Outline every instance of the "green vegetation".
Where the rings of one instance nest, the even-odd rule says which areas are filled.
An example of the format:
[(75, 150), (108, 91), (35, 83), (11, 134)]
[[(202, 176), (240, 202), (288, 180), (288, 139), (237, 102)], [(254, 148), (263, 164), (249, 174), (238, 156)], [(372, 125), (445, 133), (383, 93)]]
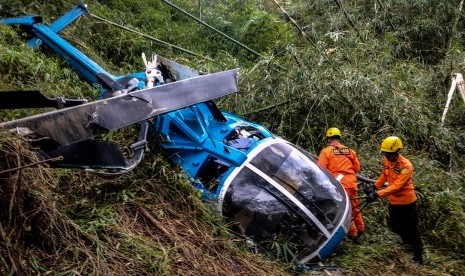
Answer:
[[(405, 141), (405, 152), (416, 168), (414, 181), (422, 197), (420, 201), (421, 228), (426, 246), (426, 265), (420, 269), (411, 265), (410, 256), (401, 249), (396, 236), (387, 229), (385, 206), (378, 201), (364, 210), (368, 232), (360, 246), (345, 242), (325, 264), (339, 266), (342, 273), (354, 275), (444, 274), (461, 275), (465, 250), (465, 158), (465, 132), (464, 103), (457, 94), (453, 99), (443, 128), (439, 124), (453, 73), (463, 73), (465, 20), (459, 10), (461, 1), (392, 0), (382, 1), (277, 1), (304, 31), (307, 37), (302, 35), (274, 1), (256, 0), (227, 1), (179, 0), (171, 2), (260, 53), (259, 57), (203, 27), (159, 0), (145, 1), (100, 0), (86, 2), (93, 14), (197, 53), (199, 58), (90, 18), (84, 17), (64, 31), (63, 35), (98, 63), (116, 74), (142, 70), (141, 52), (156, 53), (199, 70), (213, 72), (240, 67), (240, 93), (217, 101), (221, 108), (262, 124), (277, 134), (316, 154), (323, 145), (323, 135), (326, 127), (337, 126), (342, 130), (344, 142), (355, 149), (360, 156), (363, 174), (375, 179), (380, 170), (379, 144), (385, 136), (397, 134)], [(0, 275), (12, 273), (69, 275), (82, 274), (161, 275), (165, 274), (260, 275), (303, 273), (290, 268), (283, 262), (291, 245), (276, 243), (269, 244), (270, 252), (260, 247), (261, 254), (254, 254), (242, 239), (228, 232), (226, 224), (205, 205), (179, 172), (168, 166), (164, 157), (152, 153), (135, 172), (116, 179), (104, 179), (85, 172), (30, 168), (0, 179)], [(32, 51), (19, 36), (20, 31), (0, 25), (0, 90), (38, 89), (50, 96), (97, 98), (97, 89), (85, 83), (49, 50)], [(40, 14), (48, 24), (72, 7), (75, 1), (41, 1), (3, 0), (0, 4), (0, 17)], [(24, 148), (24, 144), (6, 134), (1, 134), (1, 169), (34, 162), (34, 156)], [(107, 135), (120, 141), (130, 140), (131, 129)], [(2, 121), (27, 115), (27, 111), (2, 112)], [(142, 210), (150, 212), (158, 227), (145, 216)]]

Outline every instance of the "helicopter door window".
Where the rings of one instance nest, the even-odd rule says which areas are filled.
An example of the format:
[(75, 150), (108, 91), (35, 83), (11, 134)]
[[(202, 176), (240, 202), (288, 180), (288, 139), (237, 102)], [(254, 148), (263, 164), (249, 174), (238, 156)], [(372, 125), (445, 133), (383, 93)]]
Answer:
[(285, 143), (277, 143), (264, 148), (258, 155), (251, 160), (251, 164), (284, 188), (297, 199), (304, 204), (307, 209), (311, 211), (321, 224), (329, 231), (333, 230), (343, 215), (340, 210), (344, 210), (346, 204), (343, 190), (333, 183), (323, 171), (313, 161), (303, 154), (297, 148)]

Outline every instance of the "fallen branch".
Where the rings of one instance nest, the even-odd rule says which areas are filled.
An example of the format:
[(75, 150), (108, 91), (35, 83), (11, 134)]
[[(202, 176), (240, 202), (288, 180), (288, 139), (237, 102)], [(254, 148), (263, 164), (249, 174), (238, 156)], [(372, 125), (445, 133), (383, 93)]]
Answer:
[[(147, 219), (168, 238), (173, 245), (176, 245), (177, 241), (177, 239), (171, 235), (169, 231), (159, 222), (144, 208), (139, 206), (139, 210), (142, 215)], [(183, 255), (188, 258), (192, 258), (190, 254), (182, 247), (178, 247), (182, 252)]]
[(22, 170), (22, 169), (30, 167), (35, 166), (46, 163), (55, 161), (59, 161), (63, 160), (63, 158), (62, 156), (58, 156), (58, 157), (48, 159), (36, 162), (22, 166), (21, 166), (14, 168), (6, 170), (0, 172), (0, 175), (3, 174), (16, 171), (18, 170)]

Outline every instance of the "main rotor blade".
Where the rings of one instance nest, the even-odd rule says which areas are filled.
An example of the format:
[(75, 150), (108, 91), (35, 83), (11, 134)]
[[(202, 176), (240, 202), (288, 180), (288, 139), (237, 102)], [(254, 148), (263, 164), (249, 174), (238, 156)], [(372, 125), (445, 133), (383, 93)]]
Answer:
[(44, 95), (39, 91), (32, 90), (34, 91), (0, 91), (0, 109), (7, 109), (30, 108), (39, 108), (46, 107), (61, 108), (70, 107), (82, 104), (88, 101), (81, 99), (68, 99), (60, 97), (53, 99), (54, 98), (49, 98)]
[(63, 145), (91, 138), (95, 135), (120, 128), (143, 121), (158, 115), (223, 96), (238, 92), (237, 81), (238, 68), (213, 74), (204, 75), (134, 92), (127, 94), (59, 110), (7, 122), (0, 124), (0, 128), (6, 128), (12, 130), (25, 128), (30, 131), (52, 139)]

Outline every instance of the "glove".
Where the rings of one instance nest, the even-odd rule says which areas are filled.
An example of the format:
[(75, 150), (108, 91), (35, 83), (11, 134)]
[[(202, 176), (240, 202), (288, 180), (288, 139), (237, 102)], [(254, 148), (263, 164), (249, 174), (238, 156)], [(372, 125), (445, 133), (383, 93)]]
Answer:
[(368, 196), (369, 195), (375, 191), (375, 189), (374, 185), (365, 183), (363, 185), (363, 189), (364, 193)]
[(379, 195), (375, 192), (370, 193), (366, 198), (366, 201), (369, 203), (375, 202), (379, 197)]

